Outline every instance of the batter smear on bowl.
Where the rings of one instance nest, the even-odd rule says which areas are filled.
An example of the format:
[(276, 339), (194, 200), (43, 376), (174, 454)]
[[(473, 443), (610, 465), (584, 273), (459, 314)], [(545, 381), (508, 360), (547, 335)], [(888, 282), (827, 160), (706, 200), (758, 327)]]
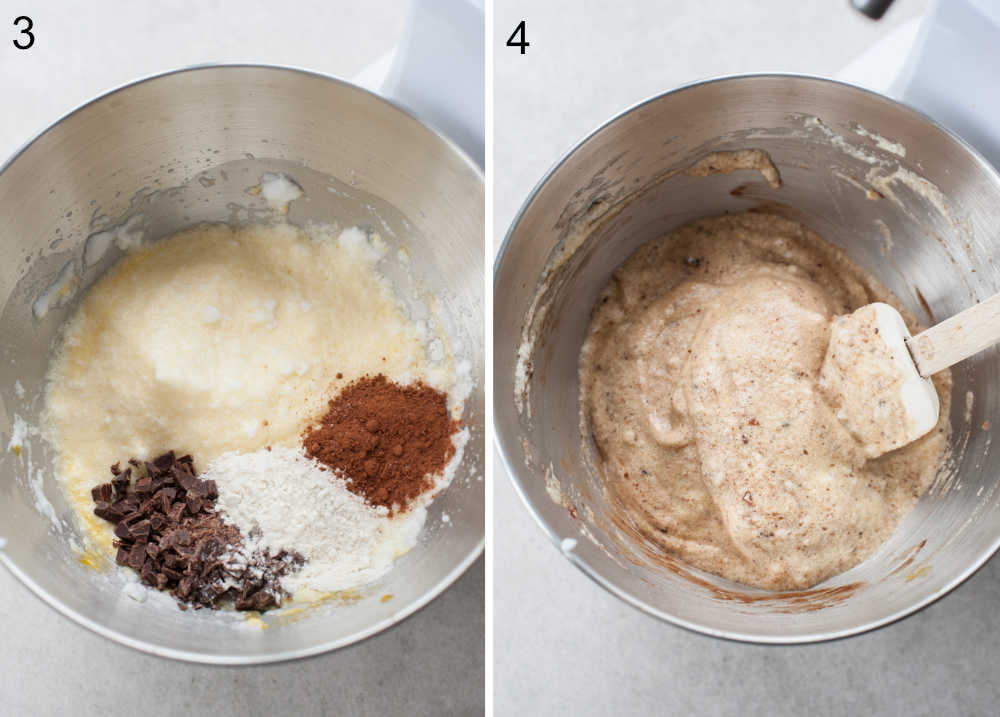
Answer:
[(378, 235), (359, 230), (279, 223), (241, 227), (208, 224), (129, 250), (85, 295), (64, 330), (46, 380), (44, 430), (56, 453), (56, 471), (81, 520), (89, 548), (108, 552), (151, 588), (168, 591), (185, 606), (265, 610), (289, 600), (310, 601), (373, 583), (416, 543), (431, 499), (449, 484), (469, 434), (460, 424), (465, 389), (457, 383), (447, 337), (426, 322), (414, 323), (377, 267), (389, 251)]
[(800, 224), (776, 216), (752, 213), (697, 220), (639, 248), (615, 273), (597, 301), (580, 361), (581, 410), (595, 442), (610, 500), (650, 540), (695, 567), (750, 586), (776, 590), (806, 588), (862, 562), (890, 534), (935, 477), (947, 449), (950, 376), (946, 371), (933, 377), (941, 407), (938, 425), (919, 441), (872, 459), (863, 444), (844, 426), (818, 384), (835, 318), (878, 300), (900, 309), (912, 331), (917, 324), (885, 288), (849, 261), (845, 254)]

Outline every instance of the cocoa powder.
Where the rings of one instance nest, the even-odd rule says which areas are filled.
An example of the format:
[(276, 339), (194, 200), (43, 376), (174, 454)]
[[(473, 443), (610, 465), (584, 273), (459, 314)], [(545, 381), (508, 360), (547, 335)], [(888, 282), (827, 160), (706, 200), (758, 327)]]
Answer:
[(344, 475), (349, 489), (373, 505), (387, 507), (392, 512), (406, 508), (409, 502), (433, 486), (433, 476), (441, 473), (456, 451), (451, 436), (460, 428), (460, 422), (452, 419), (447, 408), (447, 395), (422, 383), (400, 385), (380, 374), (361, 378), (348, 385), (330, 402), (327, 414), (303, 435), (303, 445), (309, 456)]

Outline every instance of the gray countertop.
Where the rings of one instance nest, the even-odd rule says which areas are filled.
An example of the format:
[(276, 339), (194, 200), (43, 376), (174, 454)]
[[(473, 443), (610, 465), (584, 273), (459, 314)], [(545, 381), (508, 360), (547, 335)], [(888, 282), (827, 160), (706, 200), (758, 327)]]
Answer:
[[(996, 675), (1000, 561), (993, 560), (958, 590), (916, 615), (873, 633), (833, 643), (799, 647), (762, 647), (719, 641), (664, 624), (630, 607), (588, 580), (548, 541), (515, 494), (502, 466), (495, 462), (495, 714), (600, 715), (666, 714), (755, 715), (841, 714), (948, 715), (996, 714), (1000, 688)], [(680, 84), (715, 75), (767, 69), (833, 75), (894, 27), (923, 11), (923, 1), (898, 0), (882, 23), (872, 23), (851, 11), (844, 0), (819, 0), (698, 3), (656, 0), (613, 3), (602, 0), (497, 0), (495, 64), (495, 243), (500, 241), (522, 201), (555, 159), (607, 118), (640, 100)], [(503, 44), (517, 23), (526, 19), (530, 46), (523, 57)]]
[(384, 715), (388, 714), (481, 715), (484, 702), (484, 560), (480, 557), (459, 580), (432, 603), (403, 622), (367, 640), (326, 655), (285, 663), (255, 667), (217, 667), (181, 663), (143, 654), (88, 632), (42, 603), (7, 571), (0, 569), (0, 595), (4, 595), (3, 647), (0, 651), (0, 715), (63, 715), (105, 717), (118, 714), (239, 716), (260, 715)]
[[(325, 656), (265, 667), (222, 668), (184, 664), (144, 655), (101, 638), (74, 624), (40, 602), (6, 571), (0, 568), (0, 591), (5, 603), (0, 654), (0, 715), (239, 715), (398, 714), (459, 715), (482, 714), (484, 701), (484, 562), (481, 558), (440, 598), (399, 625), (365, 641)], [(350, 78), (394, 46), (401, 30), (407, 0), (305, 1), (288, 4), (226, 0), (205, 3), (133, 3), (98, 0), (89, 3), (32, 1), (4, 5), (12, 15), (0, 15), (0, 84), (0, 160), (61, 115), (99, 93), (140, 76), (208, 61), (249, 61), (300, 66)], [(35, 23), (36, 47), (22, 52), (10, 46), (15, 33), (11, 23), (16, 14), (29, 14)]]

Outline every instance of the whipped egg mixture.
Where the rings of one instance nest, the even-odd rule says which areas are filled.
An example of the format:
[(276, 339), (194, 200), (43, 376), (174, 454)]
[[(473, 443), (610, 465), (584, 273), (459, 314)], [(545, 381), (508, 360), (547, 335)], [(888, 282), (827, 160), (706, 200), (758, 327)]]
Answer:
[[(252, 456), (276, 448), (297, 449), (303, 432), (343, 387), (365, 375), (383, 374), (402, 384), (419, 381), (446, 392), (452, 385), (451, 357), (430, 362), (426, 345), (433, 339), (427, 326), (409, 320), (387, 281), (375, 269), (387, 249), (378, 237), (353, 228), (338, 232), (326, 226), (303, 230), (288, 224), (235, 227), (204, 225), (128, 251), (88, 292), (66, 326), (48, 375), (45, 399), (45, 431), (58, 453), (58, 478), (69, 495), (92, 543), (111, 552), (112, 524), (95, 517), (91, 489), (109, 478), (108, 467), (133, 455), (147, 461), (167, 450), (193, 455), (199, 470), (209, 469), (219, 457)], [(391, 558), (411, 548), (420, 525), (388, 529), (388, 518), (348, 492), (342, 502), (376, 526), (385, 540), (356, 535), (360, 527), (344, 524), (338, 551), (364, 544), (373, 557), (355, 556), (359, 575), (371, 579), (370, 563), (386, 569)], [(220, 480), (219, 491), (237, 516), (240, 494)], [(424, 510), (391, 519), (397, 524), (412, 518), (422, 525)], [(318, 469), (308, 468), (310, 481), (322, 483)], [(263, 456), (250, 466), (269, 465)], [(346, 577), (336, 587), (350, 587)]]

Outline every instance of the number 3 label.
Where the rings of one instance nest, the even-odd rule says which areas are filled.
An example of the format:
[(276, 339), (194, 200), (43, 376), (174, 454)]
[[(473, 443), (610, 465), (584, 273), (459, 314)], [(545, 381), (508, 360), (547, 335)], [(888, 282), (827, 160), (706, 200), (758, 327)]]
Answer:
[(23, 23), (26, 25), (20, 29), (20, 35), (26, 36), (26, 39), (16, 39), (12, 42), (16, 48), (22, 50), (27, 50), (33, 46), (35, 38), (32, 32), (33, 26), (32, 20), (26, 16), (20, 16), (15, 19), (13, 23), (15, 27), (19, 27)]

